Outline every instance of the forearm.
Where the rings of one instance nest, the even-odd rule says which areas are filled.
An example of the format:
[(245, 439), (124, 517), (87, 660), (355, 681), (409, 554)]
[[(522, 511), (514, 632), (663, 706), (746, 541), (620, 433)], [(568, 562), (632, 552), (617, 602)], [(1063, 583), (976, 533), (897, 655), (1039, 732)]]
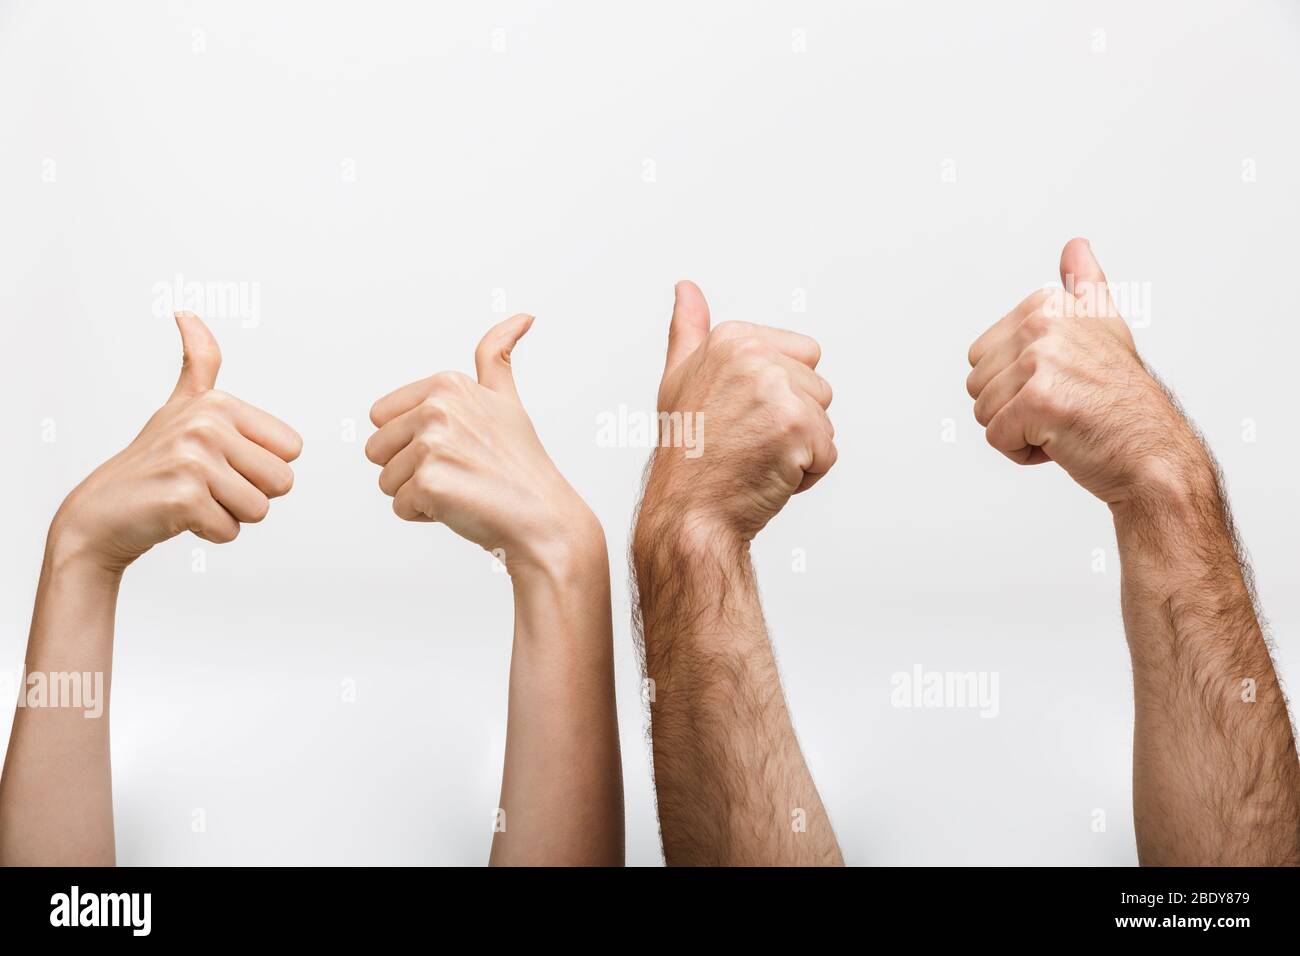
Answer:
[(782, 690), (746, 545), (702, 536), (680, 527), (642, 518), (633, 545), (646, 673), (652, 682), (651, 719), (655, 780), (665, 857), (669, 865), (841, 865), (842, 858), (828, 818), (799, 748)]
[(1287, 708), (1255, 610), (1248, 576), (1210, 458), (1206, 454), (1194, 470), (1185, 470), (1170, 487), (1157, 486), (1114, 512), (1123, 572), (1122, 593), (1124, 619), (1133, 665), (1135, 699), (1134, 810), (1140, 862), (1151, 865), (1256, 864), (1300, 863), (1300, 771)]
[(0, 865), (112, 865), (115, 859), (109, 745), (108, 704), (115, 609), (120, 575), (103, 570), (82, 555), (68, 538), (53, 529), (45, 553), (26, 656), (23, 684), (0, 783)]
[(514, 571), (515, 631), (511, 663), (506, 752), (501, 799), (490, 859), (491, 865), (621, 865), (624, 861), (623, 800), (613, 677), (612, 634), (608, 557), (598, 526), (547, 565)]

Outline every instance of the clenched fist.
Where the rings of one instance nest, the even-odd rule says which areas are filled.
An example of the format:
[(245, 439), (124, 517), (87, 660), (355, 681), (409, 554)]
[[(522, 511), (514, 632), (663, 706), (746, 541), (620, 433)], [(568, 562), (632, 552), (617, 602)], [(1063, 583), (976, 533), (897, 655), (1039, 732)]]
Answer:
[(383, 469), (379, 481), (382, 491), (393, 498), (393, 511), (404, 520), (441, 522), (463, 537), (493, 552), (504, 550), (506, 567), (512, 575), (523, 567), (546, 567), (578, 544), (604, 537), (594, 515), (560, 473), (543, 447), (517, 393), (510, 365), (511, 350), (532, 325), (533, 317), (520, 314), (499, 323), (480, 341), (475, 354), (478, 381), (452, 370), (406, 385), (376, 402), (370, 415), (378, 429), (366, 443), (366, 456)]
[(301, 452), (302, 439), (292, 428), (272, 416), (214, 388), (222, 357), (214, 336), (197, 316), (183, 311), (175, 316), (183, 344), (183, 367), (173, 393), (126, 448), (98, 468), (67, 497), (54, 520), (52, 538), (74, 553), (90, 556), (107, 570), (119, 572), (154, 545), (188, 530), (212, 542), (229, 542), (238, 535), (241, 522), (259, 522), (268, 514), (269, 499), (286, 494), (294, 484), (289, 465)]
[(677, 285), (665, 368), (658, 396), (661, 429), (677, 415), (693, 416), (698, 452), (688, 454), (661, 435), (644, 495), (639, 526), (653, 527), (658, 518), (683, 518), (690, 530), (731, 535), (744, 543), (753, 538), (795, 493), (808, 489), (835, 464), (834, 429), (826, 411), (832, 400), (831, 386), (814, 370), (821, 356), (817, 342), (802, 334), (733, 320), (711, 328), (709, 309), (699, 288), (686, 280)]
[(991, 445), (1021, 465), (1056, 461), (1083, 487), (1114, 508), (1147, 490), (1163, 493), (1182, 488), (1192, 477), (1205, 473), (1205, 449), (1166, 392), (1139, 359), (1132, 335), (1111, 299), (1105, 277), (1086, 240), (1074, 239), (1065, 246), (1059, 266), (1064, 289), (1043, 289), (1032, 294), (979, 337), (969, 349), (968, 393), (975, 399), (974, 413)]

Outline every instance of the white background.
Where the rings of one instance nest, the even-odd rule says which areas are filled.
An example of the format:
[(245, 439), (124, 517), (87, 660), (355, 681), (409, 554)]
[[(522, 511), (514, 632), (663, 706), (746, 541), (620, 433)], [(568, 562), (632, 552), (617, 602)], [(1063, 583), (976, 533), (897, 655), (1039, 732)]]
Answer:
[[(1294, 122), (1300, 7), (1282, 3), (531, 3), (0, 3), (0, 387), (6, 468), (0, 469), (0, 671), (19, 672), (46, 525), (66, 491), (131, 437), (172, 388), (180, 352), (171, 318), (154, 315), (154, 285), (174, 280), (256, 284), (261, 323), (208, 315), (227, 359), (219, 385), (293, 423), (307, 439), (294, 492), (226, 548), (185, 536), (157, 547), (127, 573), (118, 620), (112, 727), (120, 863), (480, 863), (486, 860), (502, 762), (511, 613), (508, 579), (445, 528), (398, 522), (363, 451), (371, 402), (394, 387), (444, 368), (472, 369), (472, 347), (502, 309), (539, 316), (515, 357), (520, 390), (550, 453), (606, 524), (614, 583), (629, 863), (661, 862), (628, 616), (624, 548), (645, 450), (597, 447), (599, 413), (653, 408), (674, 279), (697, 279), (720, 319), (737, 318), (797, 328), (821, 340), (841, 458), (834, 472), (769, 526), (755, 548), (767, 611), (801, 741), (850, 863), (1132, 863), (1130, 675), (1118, 607), (1118, 565), (1107, 511), (1052, 466), (1020, 470), (987, 447), (964, 390), (968, 342), (1056, 271), (1061, 244), (1086, 234), (1113, 282), (1149, 283), (1152, 316), (1138, 347), (1181, 397), (1222, 461), (1286, 677), (1298, 678), (1296, 335), (1292, 283), (1300, 257), (1300, 135)], [(915, 667), (998, 672), (1001, 713), (892, 708), (890, 675)]]

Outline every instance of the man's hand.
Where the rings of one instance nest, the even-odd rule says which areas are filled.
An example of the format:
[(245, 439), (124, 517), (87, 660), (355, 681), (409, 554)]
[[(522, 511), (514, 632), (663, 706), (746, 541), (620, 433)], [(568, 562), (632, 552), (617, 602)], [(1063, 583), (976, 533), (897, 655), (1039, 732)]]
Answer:
[(269, 499), (287, 494), (294, 484), (290, 464), (301, 453), (302, 439), (292, 428), (272, 416), (214, 388), (221, 360), (218, 344), (204, 323), (190, 312), (175, 314), (183, 345), (183, 367), (173, 393), (126, 448), (98, 468), (71, 493), (60, 508), (51, 530), (51, 543), (56, 553), (63, 551), (92, 559), (106, 570), (118, 573), (152, 546), (188, 530), (212, 542), (227, 543), (238, 535), (241, 523), (259, 522), (268, 514)]
[(1300, 863), (1300, 772), (1287, 708), (1258, 619), (1246, 567), (1211, 455), (1163, 387), (1148, 373), (1108, 292), (1106, 281), (1085, 240), (1067, 243), (1059, 266), (1066, 291), (1037, 292), (982, 335), (970, 349), (969, 393), (976, 398), (975, 413), (993, 446), (1021, 464), (1057, 461), (1076, 481), (1111, 507), (1122, 562), (1121, 602), (1134, 679), (1134, 818), (1140, 862), (1161, 865), (1264, 865)]
[(832, 400), (831, 386), (814, 370), (821, 356), (817, 342), (801, 334), (733, 320), (710, 329), (710, 311), (701, 292), (692, 282), (682, 281), (677, 287), (665, 369), (658, 396), (658, 411), (697, 416), (697, 433), (703, 440), (703, 451), (696, 459), (661, 441), (642, 506), (643, 519), (670, 513), (695, 530), (718, 531), (746, 542), (754, 537), (794, 494), (809, 488), (835, 464), (834, 430), (826, 411)]
[(979, 337), (969, 349), (968, 393), (976, 400), (974, 411), (991, 445), (1021, 465), (1056, 461), (1083, 487), (1114, 508), (1152, 489), (1169, 490), (1206, 470), (1207, 459), (1198, 440), (1159, 383), (1148, 372), (1138, 356), (1130, 330), (1111, 299), (1105, 277), (1086, 240), (1074, 239), (1065, 246), (1059, 266), (1064, 289), (1043, 289), (1032, 294)]
[(474, 354), (479, 382), (452, 370), (409, 384), (377, 401), (370, 417), (379, 430), (367, 441), (366, 456), (381, 467), (380, 488), (393, 499), (393, 512), (407, 521), (438, 521), (489, 551), (505, 550), (505, 563), (512, 574), (522, 566), (543, 566), (571, 547), (579, 535), (603, 537), (591, 511), (558, 471), (541, 443), (515, 389), (510, 363), (512, 349), (533, 323), (530, 315), (516, 315), (489, 330)]
[(691, 449), (677, 447), (662, 433), (646, 484), (631, 547), (638, 601), (634, 619), (652, 688), (651, 723), (657, 800), (665, 856), (668, 864), (842, 864), (839, 847), (795, 736), (768, 636), (747, 546), (793, 494), (811, 487), (836, 461), (833, 430), (826, 412), (832, 389), (814, 370), (821, 354), (818, 344), (804, 335), (732, 321), (711, 329), (708, 306), (694, 283), (677, 285), (665, 369), (658, 400), (661, 430), (677, 416), (697, 416)]

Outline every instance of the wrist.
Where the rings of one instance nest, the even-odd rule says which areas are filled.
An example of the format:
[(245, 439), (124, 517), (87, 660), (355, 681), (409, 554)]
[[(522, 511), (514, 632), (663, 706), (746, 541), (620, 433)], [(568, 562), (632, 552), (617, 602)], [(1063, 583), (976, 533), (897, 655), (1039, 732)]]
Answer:
[(517, 587), (548, 583), (564, 586), (591, 575), (598, 570), (601, 576), (608, 580), (608, 556), (603, 529), (593, 513), (584, 505), (558, 516), (553, 527), (532, 537), (527, 543), (508, 550), (505, 556), (506, 567)]
[(61, 509), (51, 524), (47, 537), (45, 552), (45, 565), (49, 572), (56, 575), (74, 577), (88, 585), (98, 585), (116, 588), (126, 567), (106, 560), (91, 538), (73, 521), (69, 519)]
[(1124, 498), (1110, 506), (1117, 529), (1160, 528), (1174, 528), (1204, 523), (1207, 518), (1218, 518), (1222, 513), (1222, 499), (1216, 466), (1202, 447), (1197, 442), (1194, 448), (1188, 448), (1183, 455), (1153, 456), (1142, 462)]
[(660, 559), (674, 565), (740, 561), (748, 552), (748, 541), (743, 535), (715, 516), (698, 512), (664, 511), (651, 502), (643, 501), (634, 530), (630, 549), (634, 565)]
[(586, 664), (607, 665), (612, 656), (610, 569), (604, 534), (593, 514), (583, 517), (575, 514), (568, 536), (553, 538), (545, 549), (508, 563), (515, 605), (514, 668), (544, 667), (552, 676), (557, 665), (563, 670), (566, 680), (590, 671)]

